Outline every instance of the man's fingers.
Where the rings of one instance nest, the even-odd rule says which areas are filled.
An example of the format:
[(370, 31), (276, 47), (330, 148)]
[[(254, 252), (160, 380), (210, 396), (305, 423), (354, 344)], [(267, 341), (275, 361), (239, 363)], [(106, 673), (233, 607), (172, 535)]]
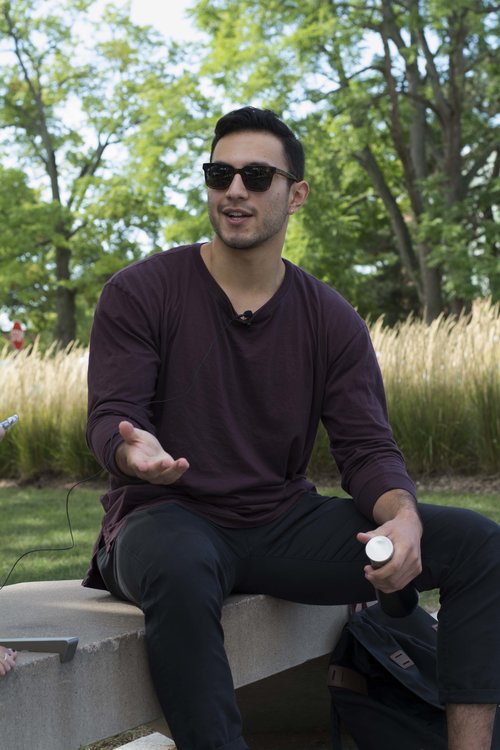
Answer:
[(176, 460), (169, 466), (165, 466), (163, 471), (161, 475), (162, 481), (166, 482), (171, 483), (175, 481), (182, 476), (189, 467), (189, 464), (186, 459), (182, 458)]
[(122, 438), (127, 442), (131, 442), (134, 438), (135, 427), (131, 423), (127, 421), (121, 421), (118, 426), (119, 431)]
[(189, 463), (185, 458), (174, 460), (163, 459), (155, 463), (151, 464), (144, 463), (137, 466), (139, 477), (153, 484), (171, 484), (181, 477), (189, 467)]
[(369, 540), (371, 538), (377, 535), (377, 531), (372, 531), (374, 532), (359, 532), (356, 537), (359, 542), (363, 544), (366, 544)]

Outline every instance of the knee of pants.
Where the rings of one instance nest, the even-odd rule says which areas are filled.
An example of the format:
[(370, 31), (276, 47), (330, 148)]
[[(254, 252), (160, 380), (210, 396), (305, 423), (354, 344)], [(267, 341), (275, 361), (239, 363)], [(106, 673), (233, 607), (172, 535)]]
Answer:
[(478, 566), (487, 567), (492, 571), (496, 571), (497, 579), (500, 577), (500, 526), (492, 520), (471, 511), (471, 515), (474, 520), (470, 523), (471, 528), (469, 532), (471, 539), (469, 543), (471, 552), (471, 557)]
[(153, 538), (142, 544), (139, 550), (130, 547), (130, 539), (125, 538), (117, 550), (117, 561), (121, 579), (126, 582), (135, 581), (134, 589), (140, 588), (142, 602), (147, 592), (154, 593), (155, 600), (164, 599), (171, 604), (180, 605), (190, 599), (196, 599), (200, 602), (217, 594), (217, 598), (223, 597), (228, 589), (229, 571), (225, 570), (211, 541), (199, 534), (183, 531), (173, 531), (162, 535), (160, 543)]
[(423, 506), (424, 531), (423, 546), (425, 553), (430, 553), (432, 558), (445, 558), (448, 569), (467, 568), (483, 573), (487, 570), (491, 572), (495, 570), (500, 576), (500, 526), (486, 517), (476, 512), (466, 509), (431, 506)]

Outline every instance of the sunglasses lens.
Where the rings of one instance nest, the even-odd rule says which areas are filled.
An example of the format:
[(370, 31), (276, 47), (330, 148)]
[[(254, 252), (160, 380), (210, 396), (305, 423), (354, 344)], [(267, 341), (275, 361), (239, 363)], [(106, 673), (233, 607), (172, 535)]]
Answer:
[(263, 192), (269, 189), (272, 181), (275, 170), (271, 167), (254, 165), (248, 166), (238, 170), (229, 165), (209, 163), (203, 166), (205, 174), (205, 179), (206, 185), (210, 188), (218, 190), (224, 190), (228, 188), (232, 182), (236, 173), (240, 173), (246, 189), (256, 192)]
[(231, 183), (234, 176), (234, 169), (230, 166), (214, 164), (204, 165), (206, 185), (211, 188), (220, 190), (223, 189), (227, 189)]
[(272, 168), (264, 166), (251, 166), (243, 168), (242, 172), (242, 178), (246, 188), (252, 191), (262, 192), (268, 190), (271, 184), (273, 178), (274, 172)]

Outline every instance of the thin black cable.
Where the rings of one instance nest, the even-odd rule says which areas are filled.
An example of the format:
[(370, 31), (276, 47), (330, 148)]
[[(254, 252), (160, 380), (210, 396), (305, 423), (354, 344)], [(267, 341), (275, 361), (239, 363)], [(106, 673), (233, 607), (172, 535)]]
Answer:
[(91, 476), (81, 480), (72, 485), (66, 496), (65, 503), (65, 511), (71, 542), (70, 546), (60, 547), (45, 547), (35, 548), (27, 551), (18, 557), (12, 566), (3, 582), (0, 585), (0, 592), (6, 586), (14, 570), (22, 559), (31, 554), (41, 552), (56, 552), (69, 551), (75, 547), (75, 543), (69, 508), (69, 499), (72, 492), (77, 486), (98, 477), (105, 470), (101, 469)]

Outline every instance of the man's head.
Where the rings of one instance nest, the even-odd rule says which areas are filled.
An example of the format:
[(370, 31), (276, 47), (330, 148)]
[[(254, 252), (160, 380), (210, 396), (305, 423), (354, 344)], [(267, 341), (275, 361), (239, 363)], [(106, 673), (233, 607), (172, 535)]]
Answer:
[(249, 106), (240, 109), (231, 111), (219, 119), (215, 127), (215, 135), (212, 141), (210, 159), (212, 161), (215, 148), (220, 139), (233, 133), (248, 131), (271, 133), (281, 141), (288, 166), (288, 170), (298, 180), (304, 180), (305, 160), (304, 151), (302, 145), (287, 125), (280, 120), (274, 112), (268, 109), (260, 109)]
[(304, 167), (304, 156), (302, 146), (287, 126), (270, 111), (246, 107), (223, 116), (217, 123), (211, 151), (211, 162), (203, 165), (208, 193), (208, 205), (209, 217), (216, 235), (226, 246), (234, 249), (275, 248), (277, 252), (281, 252), (285, 237), (289, 216), (301, 207), (308, 194), (308, 185), (302, 178)]

